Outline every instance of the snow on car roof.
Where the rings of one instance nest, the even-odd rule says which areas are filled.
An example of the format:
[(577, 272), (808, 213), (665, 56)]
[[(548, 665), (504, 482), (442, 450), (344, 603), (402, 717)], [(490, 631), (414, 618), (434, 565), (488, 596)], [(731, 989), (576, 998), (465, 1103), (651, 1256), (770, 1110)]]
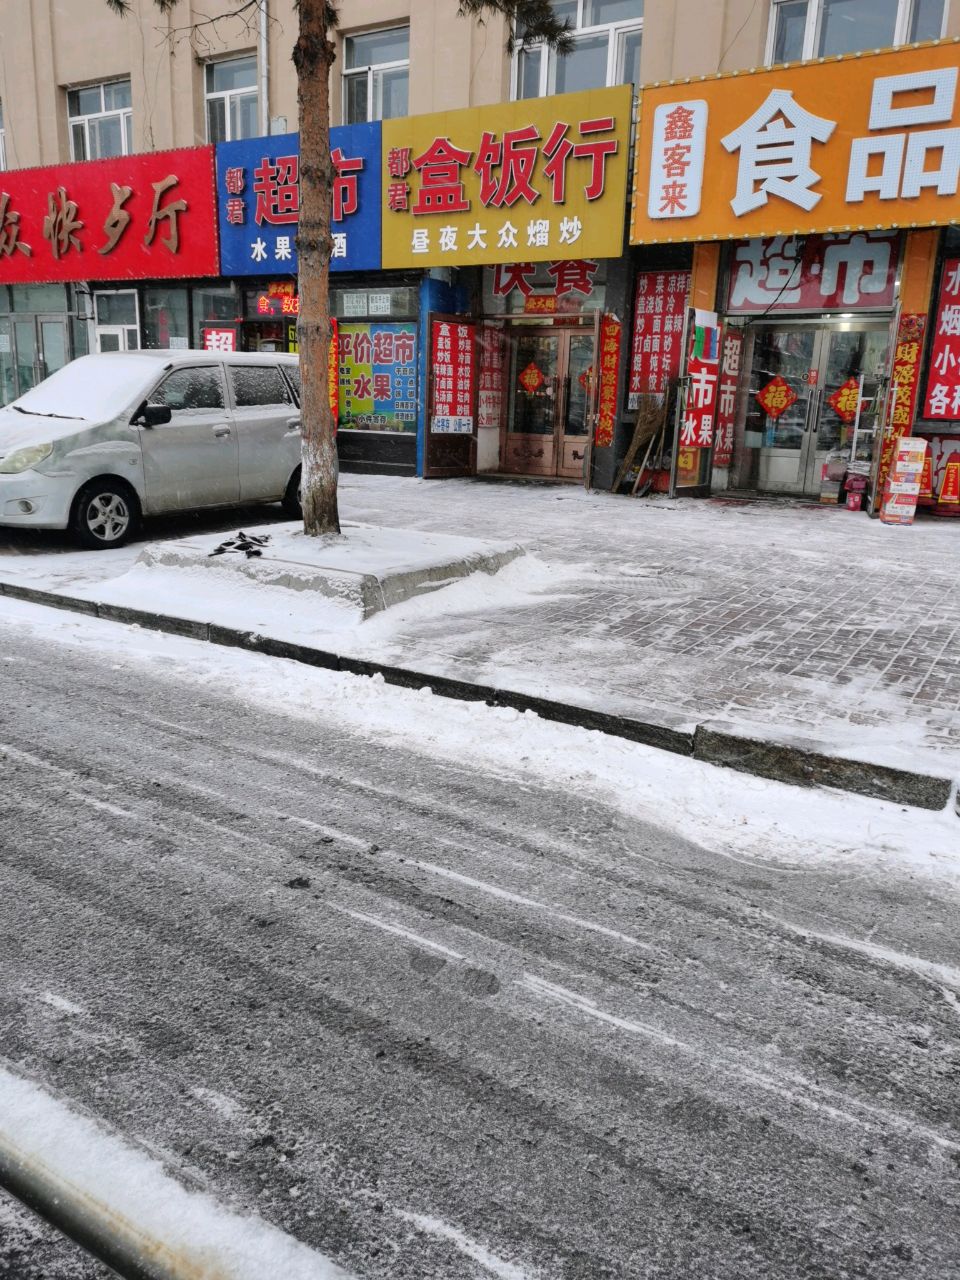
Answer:
[(283, 363), (297, 363), (299, 358), (296, 354), (278, 352), (274, 353), (234, 352), (217, 352), (200, 349), (142, 349), (137, 351), (98, 353), (96, 358), (106, 360), (126, 360), (143, 356), (161, 359), (170, 363), (189, 363), (194, 364), (204, 361), (250, 364), (273, 364), (279, 360)]

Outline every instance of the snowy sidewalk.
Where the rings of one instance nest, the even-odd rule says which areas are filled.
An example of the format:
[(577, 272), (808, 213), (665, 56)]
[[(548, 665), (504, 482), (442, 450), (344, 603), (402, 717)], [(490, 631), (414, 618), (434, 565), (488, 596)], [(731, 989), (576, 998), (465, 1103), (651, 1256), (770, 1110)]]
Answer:
[(344, 476), (343, 511), (356, 520), (519, 540), (547, 567), (540, 584), (523, 589), (531, 567), (518, 561), (472, 602), (460, 586), (456, 612), (410, 607), (357, 638), (355, 652), (459, 677), (503, 684), (617, 714), (661, 714), (691, 721), (720, 720), (764, 736), (807, 739), (836, 752), (902, 767), (960, 773), (960, 524), (927, 518), (906, 529), (891, 528), (845, 509), (781, 504), (727, 505), (704, 501), (633, 500), (582, 491), (476, 482), (417, 482), (389, 478)]
[[(847, 510), (794, 505), (642, 500), (587, 493), (578, 488), (346, 475), (341, 478), (341, 516), (368, 524), (522, 542), (530, 553), (492, 577), (481, 574), (357, 624), (307, 609), (295, 592), (236, 602), (230, 615), (207, 619), (335, 652), (679, 728), (706, 724), (901, 769), (960, 777), (960, 525), (928, 518), (907, 529), (889, 528)], [(38, 555), (21, 541), (0, 542), (0, 579), (130, 604), (176, 612), (176, 583), (164, 594), (133, 565), (143, 544), (91, 557), (52, 542)], [(202, 616), (181, 599), (181, 616)]]

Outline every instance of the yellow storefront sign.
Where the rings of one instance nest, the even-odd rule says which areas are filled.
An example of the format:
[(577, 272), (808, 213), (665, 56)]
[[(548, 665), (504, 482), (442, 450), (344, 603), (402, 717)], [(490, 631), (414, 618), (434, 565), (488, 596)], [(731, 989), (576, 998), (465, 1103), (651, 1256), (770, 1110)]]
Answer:
[(613, 257), (622, 253), (632, 99), (629, 86), (383, 121), (383, 268), (471, 265)]
[(959, 41), (951, 41), (644, 88), (640, 96), (631, 233), (632, 244), (659, 243), (944, 225), (960, 219), (960, 94), (958, 90)]

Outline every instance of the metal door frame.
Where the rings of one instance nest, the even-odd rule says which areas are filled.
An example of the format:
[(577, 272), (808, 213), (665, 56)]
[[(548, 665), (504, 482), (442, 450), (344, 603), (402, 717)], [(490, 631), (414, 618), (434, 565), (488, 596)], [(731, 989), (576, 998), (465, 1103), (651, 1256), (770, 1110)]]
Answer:
[[(817, 370), (817, 381), (807, 399), (807, 407), (797, 463), (797, 487), (792, 489), (767, 489), (757, 486), (760, 492), (778, 493), (795, 497), (810, 497), (819, 492), (819, 483), (815, 483), (817, 446), (824, 397), (826, 364), (829, 354), (829, 340), (833, 333), (860, 331), (890, 332), (890, 316), (873, 313), (855, 314), (848, 319), (842, 319), (838, 316), (792, 317), (775, 320), (765, 317), (761, 323), (750, 324), (748, 317), (745, 328), (752, 331), (753, 343), (761, 330), (814, 329), (815, 335), (810, 367)], [(748, 387), (754, 352), (751, 348), (750, 369), (745, 361), (742, 377), (747, 379)], [(887, 367), (890, 363), (891, 349), (888, 341)]]
[(17, 326), (21, 324), (33, 324), (34, 333), (33, 344), (33, 387), (50, 375), (43, 349), (42, 325), (48, 323), (58, 323), (64, 331), (64, 341), (65, 363), (69, 363), (72, 357), (71, 335), (68, 316), (61, 313), (36, 313), (24, 312), (9, 314), (11, 347), (15, 385), (15, 399), (24, 394), (28, 388), (21, 387), (19, 369), (19, 344), (17, 332)]
[[(573, 325), (525, 321), (520, 317), (507, 317), (507, 332), (528, 330), (541, 335), (556, 337), (558, 344), (556, 377), (559, 390), (554, 405), (552, 437), (554, 450), (554, 463), (552, 472), (528, 472), (530, 476), (575, 481), (577, 477), (560, 475), (565, 435), (566, 415), (569, 399), (570, 340), (573, 335), (589, 336), (593, 341), (593, 373), (585, 411), (586, 431), (584, 438), (585, 451), (583, 468), (584, 484), (589, 487), (592, 465), (592, 448), (598, 408), (599, 371), (597, 367), (599, 352), (600, 312), (596, 311), (592, 324), (581, 318)], [(511, 429), (516, 378), (511, 371), (509, 393), (507, 398), (502, 450), (504, 456), (509, 437), (528, 435)]]

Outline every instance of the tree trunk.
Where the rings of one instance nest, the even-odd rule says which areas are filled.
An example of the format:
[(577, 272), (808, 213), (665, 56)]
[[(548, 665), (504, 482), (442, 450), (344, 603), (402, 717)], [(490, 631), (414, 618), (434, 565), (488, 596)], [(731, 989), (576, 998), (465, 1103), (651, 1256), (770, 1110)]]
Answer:
[(340, 532), (337, 502), (335, 429), (329, 404), (328, 364), (331, 329), (329, 309), (329, 265), (332, 246), (331, 227), (333, 173), (330, 152), (329, 78), (335, 50), (329, 38), (331, 13), (327, 0), (299, 0), (299, 36), (292, 56), (298, 73), (300, 152), (300, 216), (298, 238), (300, 308), (298, 326), (301, 379), (302, 458), (302, 503), (305, 534), (313, 536)]

